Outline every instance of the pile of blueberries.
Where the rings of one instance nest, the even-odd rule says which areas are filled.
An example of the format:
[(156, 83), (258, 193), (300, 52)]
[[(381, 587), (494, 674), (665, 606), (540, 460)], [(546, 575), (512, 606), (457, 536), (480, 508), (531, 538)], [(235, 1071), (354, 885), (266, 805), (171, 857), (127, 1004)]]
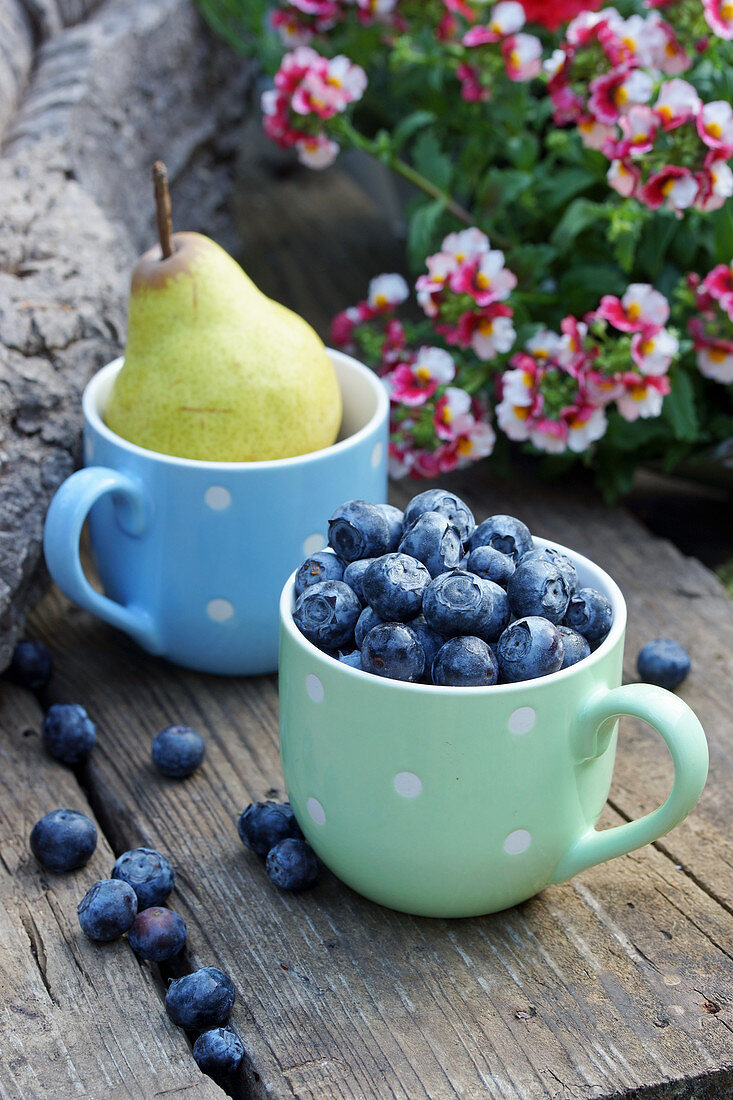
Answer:
[(238, 819), (238, 830), (242, 843), (265, 861), (266, 872), (273, 883), (279, 887), (294, 892), (299, 892), (313, 885), (318, 877), (318, 863), (313, 851), (305, 840), (289, 803), (279, 803), (269, 800), (248, 805)]
[(477, 525), (470, 508), (458, 497), (442, 489), (430, 489), (412, 498), (404, 512), (394, 507), (352, 499), (338, 508), (329, 521), (329, 549), (310, 555), (296, 573), (293, 619), (300, 630), (315, 646), (347, 665), (375, 675), (410, 682), (459, 687), (514, 683), (547, 675), (581, 661), (600, 645), (612, 626), (612, 607), (606, 595), (591, 587), (580, 587), (573, 561), (556, 549), (535, 547), (528, 526), (510, 515), (493, 515)]

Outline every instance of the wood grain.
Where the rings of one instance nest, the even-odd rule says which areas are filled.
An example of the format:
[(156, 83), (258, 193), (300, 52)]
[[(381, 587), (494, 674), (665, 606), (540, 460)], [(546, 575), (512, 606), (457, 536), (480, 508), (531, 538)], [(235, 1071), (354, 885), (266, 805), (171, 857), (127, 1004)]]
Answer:
[(164, 1095), (190, 1095), (211, 1100), (226, 1095), (197, 1069), (184, 1034), (170, 1023), (163, 1008), (163, 993), (148, 966), (139, 962), (124, 939), (111, 944), (97, 945), (80, 933), (76, 905), (95, 880), (109, 877), (114, 857), (101, 832), (97, 849), (86, 868), (63, 875), (47, 873), (31, 855), (27, 841), (34, 822), (49, 811), (62, 805), (94, 816), (72, 772), (45, 755), (38, 736), (42, 715), (33, 697), (4, 683), (0, 687), (0, 1020), (0, 1096), (3, 1100), (80, 1097), (141, 1099)]

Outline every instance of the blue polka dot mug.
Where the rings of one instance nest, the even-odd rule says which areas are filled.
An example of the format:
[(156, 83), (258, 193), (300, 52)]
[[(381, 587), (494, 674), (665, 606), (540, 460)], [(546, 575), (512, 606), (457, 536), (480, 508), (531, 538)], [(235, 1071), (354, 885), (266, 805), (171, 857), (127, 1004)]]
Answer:
[[(187, 667), (213, 673), (247, 676), (275, 671), (278, 654), (278, 596), (287, 577), (306, 555), (326, 546), (326, 519), (347, 497), (386, 501), (387, 479), (388, 398), (379, 377), (349, 356), (329, 351), (341, 387), (344, 411), (340, 437), (333, 446), (305, 455), (272, 461), (227, 463), (185, 459), (146, 450), (119, 437), (104, 424), (103, 411), (121, 360), (108, 364), (89, 382), (83, 397), (85, 467), (64, 482), (51, 503), (45, 523), (44, 548), (49, 571), (61, 590), (78, 605), (133, 637), (145, 650)], [(87, 517), (93, 554), (105, 594), (98, 593), (85, 577), (79, 554), (80, 533)]]
[[(299, 632), (293, 620), (293, 578), (285, 585), (280, 604), (280, 740), (285, 783), (296, 817), (308, 841), (326, 865), (348, 885), (372, 900), (398, 910), (432, 917), (467, 917), (501, 910), (531, 897), (548, 884), (562, 882), (589, 867), (638, 848), (662, 836), (687, 815), (700, 797), (707, 776), (708, 754), (703, 728), (689, 707), (671, 692), (646, 684), (621, 685), (626, 609), (622, 594), (610, 576), (584, 557), (551, 543), (575, 562), (580, 585), (601, 589), (613, 603), (613, 629), (596, 651), (580, 663), (537, 680), (487, 687), (465, 688), (432, 687), (380, 678), (352, 668), (319, 651)], [(595, 827), (608, 796), (614, 763), (618, 716), (630, 715), (650, 723), (666, 741), (676, 770), (672, 792), (659, 808), (639, 819), (599, 832)]]

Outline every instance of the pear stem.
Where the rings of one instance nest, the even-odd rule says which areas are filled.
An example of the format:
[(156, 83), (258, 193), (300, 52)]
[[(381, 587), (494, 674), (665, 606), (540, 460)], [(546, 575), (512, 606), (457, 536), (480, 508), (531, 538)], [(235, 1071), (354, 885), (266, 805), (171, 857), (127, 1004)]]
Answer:
[(152, 173), (155, 196), (157, 225), (163, 260), (173, 255), (171, 209), (167, 170), (165, 164), (159, 160), (154, 163)]

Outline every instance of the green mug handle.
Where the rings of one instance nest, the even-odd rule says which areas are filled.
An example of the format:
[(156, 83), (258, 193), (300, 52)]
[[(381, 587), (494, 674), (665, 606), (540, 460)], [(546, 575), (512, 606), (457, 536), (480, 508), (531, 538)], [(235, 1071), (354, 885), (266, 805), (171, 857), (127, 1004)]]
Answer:
[(708, 748), (703, 728), (692, 710), (674, 694), (662, 688), (645, 684), (631, 684), (594, 695), (581, 714), (573, 745), (574, 755), (578, 763), (597, 757), (607, 748), (615, 720), (626, 715), (646, 721), (662, 736), (669, 750), (674, 766), (674, 780), (672, 790), (664, 803), (647, 815), (619, 826), (599, 831), (592, 827), (573, 843), (554, 870), (551, 882), (559, 883), (592, 866), (635, 850), (661, 837), (687, 816), (701, 795), (708, 773)]

